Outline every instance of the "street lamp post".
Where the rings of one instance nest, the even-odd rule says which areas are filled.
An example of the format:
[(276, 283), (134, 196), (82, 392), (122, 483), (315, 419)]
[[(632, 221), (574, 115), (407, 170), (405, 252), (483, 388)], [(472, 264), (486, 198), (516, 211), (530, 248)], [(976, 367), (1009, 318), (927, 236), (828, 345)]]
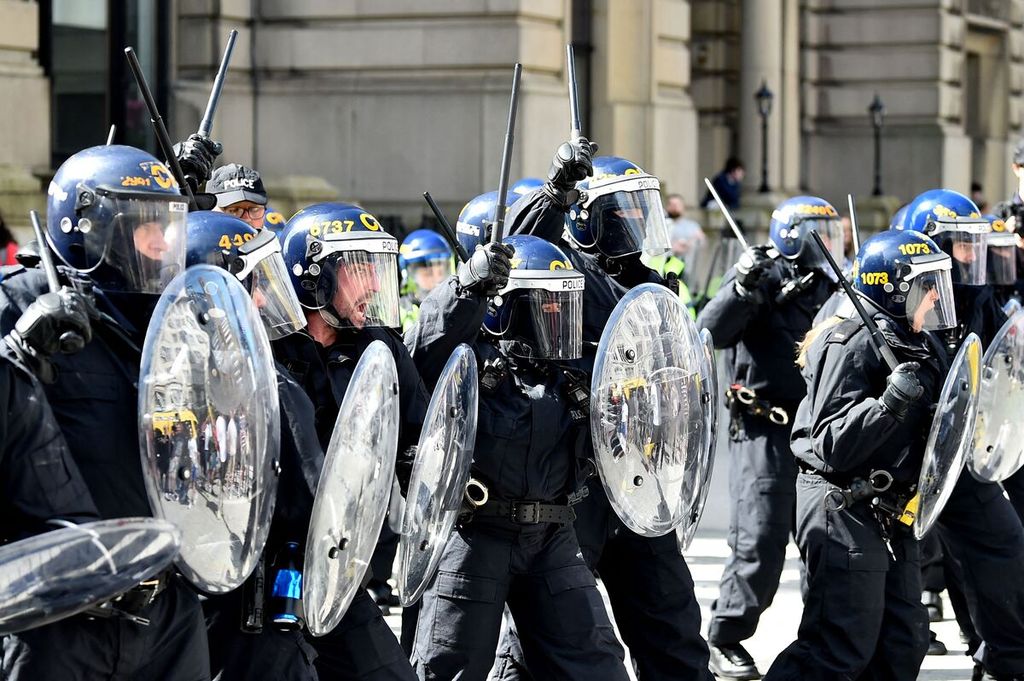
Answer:
[(868, 108), (871, 118), (874, 134), (874, 186), (872, 196), (882, 196), (881, 177), (881, 131), (883, 124), (885, 109), (884, 105), (877, 92), (875, 94), (873, 100)]
[(767, 193), (770, 191), (768, 181), (768, 119), (770, 115), (772, 106), (773, 94), (768, 88), (766, 83), (763, 79), (761, 86), (754, 95), (761, 121), (762, 162), (760, 193)]

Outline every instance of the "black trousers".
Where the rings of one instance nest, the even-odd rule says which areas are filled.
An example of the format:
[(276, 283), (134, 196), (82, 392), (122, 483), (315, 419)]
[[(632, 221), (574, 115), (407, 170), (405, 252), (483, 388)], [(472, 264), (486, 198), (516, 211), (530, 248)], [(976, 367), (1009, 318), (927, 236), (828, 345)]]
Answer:
[(928, 646), (927, 612), (921, 601), (921, 571), (918, 544), (909, 530), (900, 532), (887, 544), (868, 506), (862, 502), (840, 512), (826, 512), (823, 499), (831, 486), (816, 475), (800, 474), (797, 483), (797, 539), (806, 567), (805, 603), (797, 639), (779, 655), (765, 676), (765, 681), (854, 681), (908, 681), (916, 678)]
[[(712, 681), (713, 677), (708, 669), (709, 653), (707, 644), (700, 633), (701, 615), (689, 569), (679, 550), (675, 533), (655, 538), (642, 537), (625, 528), (611, 509), (600, 481), (594, 479), (589, 484), (589, 496), (574, 507), (578, 516), (575, 528), (587, 564), (598, 573), (607, 589), (615, 621), (623, 641), (629, 649), (638, 677), (641, 681), (662, 680), (693, 680)], [(519, 647), (517, 631), (513, 628), (508, 630), (500, 647), (496, 678), (506, 681), (534, 678), (526, 669)]]
[(180, 579), (175, 578), (153, 603), (140, 614), (151, 621), (148, 627), (122, 618), (97, 619), (77, 616), (43, 627), (3, 638), (2, 678), (11, 681), (97, 681), (110, 679), (137, 681), (209, 681), (210, 675), (206, 631), (198, 597)]
[(765, 418), (744, 414), (742, 418), (744, 432), (731, 443), (731, 462), (729, 480), (731, 508), (728, 542), (731, 551), (720, 582), (719, 595), (712, 605), (708, 641), (717, 645), (738, 643), (751, 637), (756, 631), (760, 616), (771, 604), (777, 591), (785, 561), (786, 549), (794, 526), (795, 484), (798, 469), (790, 448), (790, 427), (773, 424)]
[(419, 679), (430, 680), (484, 681), (493, 664), (506, 603), (519, 626), (525, 663), (539, 680), (625, 681), (628, 677), (623, 664), (624, 651), (618, 642), (591, 572), (583, 561), (572, 527), (547, 524), (518, 527), (504, 521), (476, 520), (454, 532), (445, 549), (437, 575), (422, 599), (412, 659)]
[(978, 482), (966, 470), (961, 476), (935, 527), (949, 552), (963, 570), (964, 588), (971, 617), (978, 634), (985, 643), (984, 663), (988, 671), (999, 675), (1024, 674), (1024, 527), (1009, 501), (1004, 497), (998, 484)]
[(317, 653), (315, 665), (320, 681), (411, 681), (416, 678), (409, 661), (379, 609), (365, 589), (360, 588), (338, 626), (330, 633), (322, 637), (306, 636)]
[(211, 668), (215, 681), (256, 681), (264, 679), (278, 679), (282, 681), (317, 681), (318, 677), (314, 664), (316, 653), (300, 631), (281, 631), (265, 623), (262, 632), (255, 634), (241, 631), (242, 609), (241, 589), (228, 594), (210, 598), (204, 602), (203, 607), (206, 616)]
[(1024, 524), (1024, 469), (1021, 469), (1001, 483), (1008, 496), (1019, 518)]

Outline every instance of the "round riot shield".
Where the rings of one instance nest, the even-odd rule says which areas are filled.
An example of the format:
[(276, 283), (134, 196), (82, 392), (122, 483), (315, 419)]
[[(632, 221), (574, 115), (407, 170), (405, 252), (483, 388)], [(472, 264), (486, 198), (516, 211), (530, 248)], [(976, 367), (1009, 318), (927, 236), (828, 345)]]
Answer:
[(646, 283), (629, 291), (619, 302), (606, 325), (597, 352), (591, 386), (591, 428), (598, 471), (612, 507), (624, 524), (638, 534), (650, 537), (664, 535), (685, 521), (692, 510), (706, 444), (702, 369), (707, 362), (702, 343), (686, 307), (665, 287)]
[(701, 367), (701, 399), (703, 415), (703, 446), (700, 453), (702, 458), (696, 461), (696, 473), (691, 479), (693, 488), (685, 493), (692, 501), (683, 521), (676, 529), (680, 552), (686, 551), (692, 541), (704, 509), (710, 487), (710, 480), (713, 468), (717, 443), (717, 427), (720, 404), (720, 395), (713, 341), (710, 331), (702, 329), (699, 335), (703, 352), (704, 361)]
[(1024, 412), (1024, 312), (1018, 311), (1004, 325), (992, 340), (983, 357), (977, 416), (974, 433), (974, 444), (968, 456), (968, 469), (977, 479), (988, 482), (1002, 482), (1024, 466), (1024, 421), (1021, 417)]
[(364, 351), (354, 371), (341, 406), (327, 451), (314, 502), (305, 550), (302, 598), (307, 628), (315, 637), (327, 634), (339, 623), (361, 583), (381, 530), (394, 475), (398, 433), (399, 402), (397, 374), (393, 354), (382, 341), (374, 341)]
[(0, 636), (37, 627), (68, 617), (113, 598), (166, 569), (177, 555), (180, 544), (180, 533), (170, 522), (152, 518), (126, 518), (72, 525), (0, 547)]
[(971, 333), (966, 338), (954, 359), (942, 389), (929, 434), (917, 490), (919, 498), (914, 527), (915, 536), (920, 539), (929, 531), (940, 515), (958, 479), (973, 443), (973, 436), (978, 407), (982, 357), (981, 342), (976, 334)]
[(222, 269), (200, 264), (179, 274), (168, 286), (154, 312), (144, 343), (139, 390), (139, 429), (147, 491), (153, 513), (174, 523), (182, 531), (182, 548), (176, 563), (183, 575), (196, 587), (210, 594), (229, 592), (243, 583), (255, 567), (266, 540), (276, 496), (280, 427), (276, 373), (266, 332), (249, 294), (232, 274)]
[(469, 474), (476, 434), (478, 398), (477, 359), (468, 345), (460, 344), (450, 357), (434, 390), (423, 424), (408, 489), (400, 534), (398, 584), (401, 603), (405, 608), (417, 601), (432, 579), (458, 515)]

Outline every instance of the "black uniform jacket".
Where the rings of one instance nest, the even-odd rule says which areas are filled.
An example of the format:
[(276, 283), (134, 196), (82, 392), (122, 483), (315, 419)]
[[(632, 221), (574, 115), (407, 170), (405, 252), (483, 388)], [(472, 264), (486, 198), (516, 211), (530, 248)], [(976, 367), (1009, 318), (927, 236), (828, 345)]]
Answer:
[(98, 513), (49, 407), (41, 386), (30, 372), (16, 361), (4, 343), (0, 340), (0, 544), (57, 528), (46, 524), (47, 520), (58, 518), (78, 522), (98, 519)]
[(698, 317), (697, 325), (710, 330), (716, 349), (733, 348), (731, 381), (754, 390), (761, 399), (791, 411), (805, 395), (805, 384), (795, 363), (797, 347), (811, 327), (816, 313), (834, 290), (835, 284), (821, 273), (815, 272), (813, 281), (808, 289), (781, 303), (774, 302), (784, 282), (804, 274), (792, 262), (779, 258), (772, 264), (760, 286), (761, 301), (740, 296), (735, 289), (735, 270), (729, 269), (717, 293), (707, 304)]
[(486, 299), (473, 293), (458, 293), (456, 280), (453, 276), (435, 288), (423, 302), (417, 324), (407, 333), (406, 343), (427, 384), (434, 386), (448, 358), (459, 343), (468, 343), (476, 354), (479, 370), (483, 373), (485, 363), (501, 356), (509, 368), (493, 390), (480, 389), (478, 424), (472, 475), (486, 484), (492, 496), (504, 499), (526, 499), (540, 501), (562, 501), (573, 485), (573, 473), (586, 427), (573, 426), (566, 397), (566, 379), (561, 371), (547, 363), (533, 363), (520, 361), (504, 353), (494, 341), (484, 337), (481, 325), (486, 309)]
[(911, 406), (904, 422), (900, 422), (879, 402), (890, 370), (876, 353), (867, 330), (860, 318), (842, 321), (819, 335), (808, 348), (804, 373), (808, 392), (797, 410), (791, 438), (793, 453), (802, 464), (840, 482), (881, 469), (889, 471), (898, 481), (911, 482), (917, 478), (932, 417), (932, 406), (937, 399), (948, 369), (941, 342), (928, 332), (916, 334), (906, 330), (881, 312), (874, 317), (899, 362), (915, 361), (922, 365), (917, 375), (924, 389), (922, 397)]
[[(138, 390), (139, 368), (146, 323), (157, 296), (120, 297), (121, 305), (132, 309), (120, 310), (97, 288), (96, 305), (103, 317), (92, 321), (92, 339), (81, 352), (71, 355), (55, 355), (52, 360), (57, 372), (56, 383), (44, 387), (47, 399), (62, 433), (102, 518), (150, 516), (151, 512), (144, 485), (138, 431)], [(0, 270), (0, 334), (6, 335), (29, 304), (49, 289), (42, 270), (15, 266)]]

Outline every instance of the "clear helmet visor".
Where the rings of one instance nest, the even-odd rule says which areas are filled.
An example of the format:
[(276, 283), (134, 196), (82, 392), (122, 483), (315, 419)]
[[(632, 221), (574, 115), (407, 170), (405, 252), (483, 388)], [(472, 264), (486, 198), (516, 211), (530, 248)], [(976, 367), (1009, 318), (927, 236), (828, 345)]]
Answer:
[(652, 257), (664, 255), (671, 249), (670, 228), (662, 203), (660, 189), (648, 188), (629, 191), (617, 191), (597, 197), (588, 208), (588, 216), (598, 250), (607, 257), (619, 257), (637, 253)]
[(958, 222), (937, 222), (937, 228), (932, 237), (952, 257), (952, 282), (959, 285), (982, 286), (987, 283), (987, 246), (989, 226), (987, 222), (970, 222), (963, 220)]
[(799, 226), (803, 235), (801, 249), (798, 259), (800, 263), (810, 267), (820, 268), (827, 272), (832, 272), (825, 258), (813, 241), (810, 232), (814, 231), (818, 233), (833, 259), (841, 265), (844, 258), (844, 237), (842, 224), (839, 220), (831, 219), (808, 219), (800, 222)]
[(306, 319), (291, 283), (285, 264), (280, 252), (275, 252), (260, 260), (252, 272), (251, 294), (271, 341), (287, 336), (305, 327)]
[(988, 245), (988, 254), (987, 273), (988, 283), (994, 285), (1011, 285), (1015, 283), (1017, 278), (1017, 256), (1016, 235), (1012, 234), (990, 234)]
[(582, 356), (582, 313), (583, 291), (551, 291), (540, 289), (534, 289), (529, 291), (525, 299), (528, 307), (527, 312), (535, 341), (535, 349), (539, 357), (546, 359), (574, 359)]
[(167, 195), (116, 193), (97, 189), (92, 204), (81, 209), (78, 223), (73, 225), (69, 219), (59, 226), (66, 232), (78, 231), (82, 236), (81, 247), (83, 251), (86, 274), (105, 264), (120, 273), (127, 292), (160, 293), (173, 278), (184, 269), (186, 258), (185, 234), (186, 230), (187, 204), (178, 197)]
[(906, 296), (906, 312), (907, 320), (913, 330), (917, 332), (925, 330), (932, 331), (953, 328), (957, 324), (950, 269), (934, 269), (919, 274), (909, 281), (909, 289)]
[(375, 253), (353, 250), (332, 254), (320, 264), (323, 269), (317, 290), (317, 302), (321, 315), (328, 324), (336, 328), (400, 327), (399, 294), (399, 282), (396, 253)]
[(429, 292), (453, 273), (454, 269), (451, 258), (446, 257), (433, 260), (408, 264), (406, 268), (408, 290), (419, 300), (423, 300)]

